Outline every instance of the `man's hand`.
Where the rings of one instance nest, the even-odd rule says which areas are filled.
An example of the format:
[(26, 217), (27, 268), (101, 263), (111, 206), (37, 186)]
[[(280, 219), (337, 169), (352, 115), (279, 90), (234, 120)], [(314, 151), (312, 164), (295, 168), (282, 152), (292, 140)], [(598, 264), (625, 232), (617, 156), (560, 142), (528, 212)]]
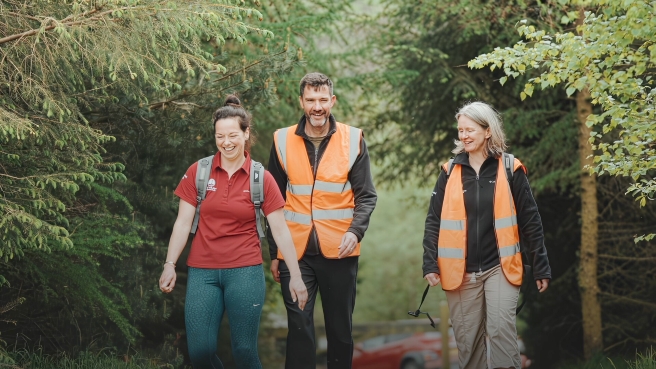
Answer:
[(541, 280), (536, 280), (536, 284), (539, 291), (541, 293), (547, 290), (549, 283), (550, 280), (548, 279), (539, 279)]
[(357, 237), (354, 233), (347, 231), (342, 238), (339, 248), (338, 258), (340, 259), (346, 257), (350, 255), (354, 252), (358, 242)]
[(423, 277), (426, 279), (431, 287), (434, 287), (440, 283), (440, 278), (439, 274), (435, 273), (430, 273)]
[(271, 271), (273, 279), (278, 283), (280, 283), (279, 260), (275, 259), (271, 261), (270, 271)]

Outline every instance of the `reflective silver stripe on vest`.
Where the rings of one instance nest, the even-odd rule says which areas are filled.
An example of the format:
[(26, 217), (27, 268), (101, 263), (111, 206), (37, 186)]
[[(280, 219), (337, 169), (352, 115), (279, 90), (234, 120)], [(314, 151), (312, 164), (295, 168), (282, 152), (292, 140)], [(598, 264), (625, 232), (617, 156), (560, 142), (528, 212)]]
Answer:
[(286, 173), (288, 171), (287, 166), (286, 148), (287, 138), (287, 132), (289, 128), (290, 127), (284, 128), (278, 130), (278, 135), (277, 140), (279, 153), (282, 160), (283, 169), (284, 169)]
[(510, 227), (516, 225), (517, 225), (517, 220), (516, 215), (511, 215), (513, 216), (497, 219), (495, 221), (495, 227), (496, 229), (500, 229)]
[(438, 247), (438, 257), (441, 258), (462, 259), (464, 259), (464, 251), (463, 249), (455, 248), (448, 248)]
[(440, 229), (449, 230), (461, 231), (464, 230), (464, 221), (462, 220), (451, 220), (441, 219), (440, 222)]
[(512, 256), (520, 252), (520, 245), (518, 242), (517, 244), (505, 247), (503, 247), (499, 248), (499, 256), (501, 257), (505, 257)]
[(313, 210), (312, 215), (313, 219), (318, 220), (323, 220), (344, 219), (349, 219), (353, 218), (353, 213), (354, 213), (353, 209), (349, 208), (349, 209), (324, 210)]
[(287, 190), (292, 194), (297, 195), (311, 195), (312, 193), (312, 185), (293, 185), (288, 182), (287, 186)]
[(352, 168), (359, 152), (360, 144), (361, 130), (357, 129), (353, 127), (349, 127), (349, 168), (348, 166), (349, 173)]
[(342, 193), (346, 191), (351, 189), (351, 185), (348, 180), (345, 184), (343, 183), (327, 182), (316, 180), (314, 186), (316, 190), (326, 191), (324, 192)]
[(307, 225), (311, 225), (311, 219), (310, 215), (303, 214), (286, 210), (283, 210), (285, 219), (291, 222)]

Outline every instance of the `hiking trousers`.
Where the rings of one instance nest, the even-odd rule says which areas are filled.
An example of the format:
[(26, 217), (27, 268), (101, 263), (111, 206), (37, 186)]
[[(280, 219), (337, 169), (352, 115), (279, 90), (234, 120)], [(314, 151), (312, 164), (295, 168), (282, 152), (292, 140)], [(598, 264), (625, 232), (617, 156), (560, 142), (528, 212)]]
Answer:
[(304, 310), (300, 310), (297, 303), (293, 302), (289, 291), (290, 273), (284, 261), (280, 262), (279, 267), (282, 293), (287, 311), (288, 321), (288, 329), (285, 369), (316, 369), (316, 352), (314, 318), (314, 308), (317, 292), (321, 293), (321, 301), (324, 314), (327, 345), (327, 369), (350, 369), (353, 355), (352, 322), (352, 315), (355, 303), (358, 262), (358, 257), (349, 257), (342, 259), (327, 259), (320, 255), (304, 255), (299, 262), (300, 271), (308, 292), (308, 300)]
[(220, 325), (224, 312), (227, 311), (230, 326), (231, 348), (238, 369), (262, 369), (258, 354), (257, 342), (260, 318), (265, 295), (265, 284), (262, 264), (254, 266), (226, 269), (205, 269), (189, 267), (185, 308), (185, 321), (189, 355), (194, 369), (223, 369), (224, 367), (217, 355), (217, 344)]
[(504, 275), (500, 264), (482, 273), (465, 273), (462, 285), (455, 291), (445, 291), (449, 307), (451, 320), (457, 345), (459, 358), (459, 368), (464, 369), (521, 368), (520, 354), (517, 340), (516, 321), (516, 309), (520, 288), (509, 283)]

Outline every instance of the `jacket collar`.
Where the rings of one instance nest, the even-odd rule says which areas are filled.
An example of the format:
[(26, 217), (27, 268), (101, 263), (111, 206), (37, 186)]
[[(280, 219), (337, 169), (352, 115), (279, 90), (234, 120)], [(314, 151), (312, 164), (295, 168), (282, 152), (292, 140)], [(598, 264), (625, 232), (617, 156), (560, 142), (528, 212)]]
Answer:
[[(305, 115), (303, 115), (299, 121), (295, 132), (296, 135), (300, 136), (305, 139), (308, 140), (310, 139), (305, 132), (305, 125), (307, 124)], [(327, 136), (330, 136), (336, 132), (336, 120), (332, 114), (330, 114), (329, 119), (330, 128), (328, 133)]]
[[(469, 162), (469, 157), (468, 153), (464, 152), (461, 153), (455, 156), (454, 160), (454, 164), (457, 164), (471, 166)], [(491, 153), (490, 152), (484, 163), (491, 159), (498, 160), (498, 157), (495, 156)]]

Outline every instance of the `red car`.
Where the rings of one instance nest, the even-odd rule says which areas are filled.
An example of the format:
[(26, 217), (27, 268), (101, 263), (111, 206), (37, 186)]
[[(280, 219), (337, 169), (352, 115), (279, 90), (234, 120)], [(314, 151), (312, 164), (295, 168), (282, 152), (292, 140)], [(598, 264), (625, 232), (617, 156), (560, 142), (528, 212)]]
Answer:
[[(443, 362), (441, 333), (437, 332), (427, 332), (425, 333), (406, 333), (378, 336), (359, 343), (355, 345), (352, 369), (441, 369)], [(450, 328), (449, 341), (449, 358), (451, 369), (458, 369), (458, 352), (452, 330)], [(522, 368), (528, 368), (531, 364), (531, 360), (523, 353), (524, 345), (520, 337), (518, 342), (520, 347)]]
[[(375, 337), (362, 342), (355, 345), (352, 369), (437, 369), (442, 368), (442, 341), (440, 332), (427, 332), (425, 333), (402, 333)], [(458, 369), (457, 349), (452, 333), (450, 339), (450, 360), (452, 369)]]

